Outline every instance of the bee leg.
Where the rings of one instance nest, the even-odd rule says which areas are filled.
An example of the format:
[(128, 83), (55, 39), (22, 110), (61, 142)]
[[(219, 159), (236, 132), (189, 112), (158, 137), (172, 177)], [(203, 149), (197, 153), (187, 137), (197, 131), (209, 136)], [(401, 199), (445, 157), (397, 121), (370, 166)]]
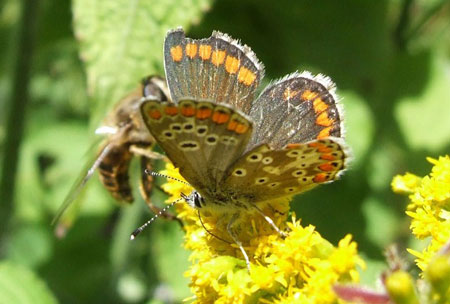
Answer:
[(233, 224), (239, 216), (239, 213), (235, 213), (231, 218), (228, 224), (227, 225), (227, 230), (230, 235), (235, 243), (237, 244), (244, 257), (246, 264), (248, 272), (250, 272), (250, 263), (249, 258), (242, 244), (238, 239), (235, 233), (232, 229), (232, 226)]
[(145, 170), (152, 170), (151, 159), (145, 157), (141, 157), (141, 178), (140, 189), (141, 195), (149, 208), (156, 214), (160, 214), (160, 216), (166, 219), (171, 220), (175, 220), (183, 227), (182, 221), (175, 215), (167, 211), (161, 212), (163, 209), (156, 206), (151, 202), (151, 195), (153, 187), (153, 176), (146, 173)]
[(133, 154), (137, 155), (151, 159), (157, 159), (166, 161), (168, 160), (166, 156), (157, 152), (155, 152), (148, 148), (143, 148), (136, 145), (131, 145), (129, 149)]

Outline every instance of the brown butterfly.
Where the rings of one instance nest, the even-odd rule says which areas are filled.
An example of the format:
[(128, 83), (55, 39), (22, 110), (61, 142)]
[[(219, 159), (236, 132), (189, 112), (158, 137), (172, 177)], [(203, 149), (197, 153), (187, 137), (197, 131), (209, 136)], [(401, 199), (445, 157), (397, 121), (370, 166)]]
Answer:
[[(180, 28), (168, 32), (164, 46), (165, 72), (172, 101), (165, 102), (149, 99), (142, 103), (141, 110), (145, 123), (157, 142), (187, 182), (195, 188), (191, 194), (182, 196), (200, 215), (215, 214), (224, 225), (232, 242), (238, 245), (250, 270), (250, 260), (238, 236), (244, 213), (264, 217), (280, 234), (285, 235), (262, 210), (275, 200), (303, 192), (325, 183), (338, 179), (346, 168), (349, 157), (344, 138), (342, 110), (335, 92), (335, 85), (329, 78), (322, 75), (314, 76), (308, 72), (294, 73), (270, 84), (256, 98), (256, 91), (264, 74), (264, 68), (250, 48), (220, 32), (213, 32), (210, 38), (194, 39), (186, 37), (184, 31)], [(132, 234), (133, 239), (143, 228), (139, 228)]]

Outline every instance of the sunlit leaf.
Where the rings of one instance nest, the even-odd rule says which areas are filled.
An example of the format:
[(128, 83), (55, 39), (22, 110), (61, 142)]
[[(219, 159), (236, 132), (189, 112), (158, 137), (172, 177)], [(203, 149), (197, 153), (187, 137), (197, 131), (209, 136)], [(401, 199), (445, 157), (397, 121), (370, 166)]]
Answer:
[[(396, 108), (395, 116), (405, 138), (410, 147), (414, 149), (422, 149), (428, 151), (438, 151), (448, 146), (450, 139), (450, 89), (449, 85), (450, 81), (450, 64), (447, 58), (443, 57), (441, 52), (435, 52), (430, 59), (431, 64), (428, 77), (423, 85), (422, 91), (413, 96), (407, 96), (401, 99)], [(404, 65), (405, 69), (405, 77), (407, 74), (408, 65)], [(410, 65), (416, 64), (412, 59)], [(407, 76), (403, 81), (408, 82)]]
[(75, 0), (73, 4), (75, 29), (76, 35), (80, 42), (81, 57), (85, 61), (89, 93), (93, 98), (99, 112), (94, 113), (99, 118), (105, 115), (105, 111), (111, 103), (120, 99), (126, 91), (133, 89), (141, 78), (150, 74), (162, 74), (163, 70), (162, 59), (162, 50), (163, 40), (168, 29), (180, 26), (188, 27), (192, 22), (199, 21), (201, 14), (210, 6), (211, 0), (191, 0), (179, 1), (175, 0), (163, 1), (134, 1), (122, 0), (118, 1), (84, 0)]

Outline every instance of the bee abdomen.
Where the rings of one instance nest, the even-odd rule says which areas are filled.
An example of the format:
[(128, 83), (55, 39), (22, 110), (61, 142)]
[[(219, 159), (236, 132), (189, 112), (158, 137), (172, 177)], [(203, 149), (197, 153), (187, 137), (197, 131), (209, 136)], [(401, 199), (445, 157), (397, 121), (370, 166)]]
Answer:
[(129, 150), (129, 146), (125, 144), (113, 147), (100, 164), (98, 169), (101, 182), (104, 186), (112, 195), (116, 199), (120, 201), (125, 201), (131, 203), (133, 199), (132, 193), (129, 181), (129, 175), (128, 170), (131, 162), (132, 154)]

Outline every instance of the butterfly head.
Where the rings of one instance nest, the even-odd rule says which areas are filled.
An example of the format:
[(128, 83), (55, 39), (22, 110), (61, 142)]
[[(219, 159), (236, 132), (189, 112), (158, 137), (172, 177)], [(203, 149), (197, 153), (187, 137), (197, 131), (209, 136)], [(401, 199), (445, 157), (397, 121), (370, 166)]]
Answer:
[(181, 193), (181, 197), (185, 200), (187, 204), (193, 208), (201, 208), (205, 205), (205, 201), (198, 191), (194, 190), (188, 195), (183, 194), (185, 193)]

